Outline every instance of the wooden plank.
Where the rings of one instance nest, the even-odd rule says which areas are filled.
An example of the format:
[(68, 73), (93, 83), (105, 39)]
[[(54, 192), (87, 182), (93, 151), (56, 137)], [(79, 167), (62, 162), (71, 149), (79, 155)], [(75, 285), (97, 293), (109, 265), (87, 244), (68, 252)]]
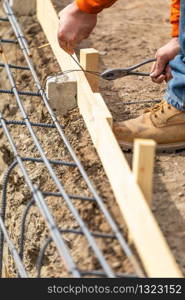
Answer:
[(115, 196), (130, 232), (133, 240), (146, 271), (149, 277), (174, 277), (172, 276), (183, 277), (168, 246), (154, 217), (138, 185), (136, 184), (135, 179), (123, 154), (107, 121), (99, 116), (96, 120), (97, 124), (97, 129), (99, 136), (99, 143), (96, 148), (100, 157), (107, 175), (111, 183)]
[(136, 181), (139, 185), (149, 206), (151, 207), (152, 203), (152, 193), (153, 179), (154, 159), (155, 155), (156, 143), (154, 140), (146, 139), (136, 139), (134, 143), (133, 167), (133, 173)]
[[(92, 71), (94, 72), (98, 72), (99, 70), (99, 52), (96, 50), (92, 48), (87, 48), (89, 49), (81, 49), (80, 52), (80, 63), (84, 70)], [(87, 73), (86, 72), (86, 77), (90, 85), (93, 92), (99, 92), (99, 77), (95, 75)]]
[[(76, 72), (76, 76), (78, 84), (78, 105), (92, 139), (103, 165), (122, 213), (129, 229), (148, 276), (151, 277), (183, 277), (159, 228), (138, 185), (118, 144), (107, 120), (102, 113), (101, 106), (95, 105), (97, 98), (93, 93), (88, 82), (84, 74), (80, 72)], [(56, 38), (58, 26), (58, 18), (50, 0), (37, 0), (38, 18), (47, 37), (50, 43), (54, 53), (63, 71), (78, 67), (68, 54), (65, 53), (59, 46)]]
[(95, 99), (94, 108), (96, 104), (98, 110), (98, 107), (101, 112), (102, 117), (104, 117), (108, 122), (111, 128), (112, 128), (113, 124), (113, 119), (112, 115), (107, 107), (103, 98), (101, 94), (99, 93), (94, 93)]

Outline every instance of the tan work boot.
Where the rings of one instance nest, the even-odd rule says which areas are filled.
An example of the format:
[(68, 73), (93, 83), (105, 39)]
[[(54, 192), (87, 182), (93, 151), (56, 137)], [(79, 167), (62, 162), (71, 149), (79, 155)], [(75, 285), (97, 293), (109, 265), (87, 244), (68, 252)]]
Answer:
[(113, 130), (120, 145), (127, 149), (132, 148), (132, 143), (135, 138), (153, 139), (158, 143), (158, 150), (170, 150), (181, 149), (185, 148), (185, 112), (178, 110), (169, 104), (165, 100), (160, 103), (152, 108), (145, 111), (142, 115), (137, 118), (114, 124)]

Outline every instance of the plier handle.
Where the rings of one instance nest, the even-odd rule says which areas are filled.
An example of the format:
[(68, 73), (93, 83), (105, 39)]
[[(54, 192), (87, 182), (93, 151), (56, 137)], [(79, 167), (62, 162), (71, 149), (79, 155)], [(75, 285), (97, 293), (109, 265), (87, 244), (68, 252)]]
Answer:
[(131, 75), (142, 76), (150, 76), (150, 73), (148, 72), (141, 72), (133, 71), (136, 69), (146, 64), (156, 61), (156, 58), (152, 59), (149, 59), (144, 61), (140, 63), (127, 68), (121, 68), (113, 69), (109, 69), (101, 73), (101, 77), (106, 80), (113, 80), (127, 76)]

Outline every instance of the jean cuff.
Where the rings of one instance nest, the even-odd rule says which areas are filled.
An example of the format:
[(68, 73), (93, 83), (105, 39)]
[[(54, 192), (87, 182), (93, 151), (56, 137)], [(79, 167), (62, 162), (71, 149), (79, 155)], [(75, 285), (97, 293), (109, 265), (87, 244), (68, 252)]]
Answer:
[(183, 100), (179, 99), (176, 95), (173, 94), (172, 96), (172, 92), (168, 90), (167, 90), (164, 96), (164, 98), (167, 102), (169, 104), (176, 108), (176, 109), (181, 111), (185, 111), (185, 105), (183, 102), (181, 105), (181, 101)]

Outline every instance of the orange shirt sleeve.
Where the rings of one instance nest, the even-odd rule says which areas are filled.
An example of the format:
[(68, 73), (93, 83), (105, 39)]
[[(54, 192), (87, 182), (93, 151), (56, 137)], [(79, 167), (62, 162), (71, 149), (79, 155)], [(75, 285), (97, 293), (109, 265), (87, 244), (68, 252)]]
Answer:
[(118, 0), (76, 0), (76, 2), (78, 6), (81, 10), (91, 14), (95, 14), (100, 12), (101, 11), (105, 8), (109, 7), (114, 4), (113, 3), (117, 1)]
[(179, 25), (180, 9), (180, 0), (172, 0), (171, 9), (171, 15), (170, 19), (172, 26), (172, 37), (177, 37), (179, 34)]

